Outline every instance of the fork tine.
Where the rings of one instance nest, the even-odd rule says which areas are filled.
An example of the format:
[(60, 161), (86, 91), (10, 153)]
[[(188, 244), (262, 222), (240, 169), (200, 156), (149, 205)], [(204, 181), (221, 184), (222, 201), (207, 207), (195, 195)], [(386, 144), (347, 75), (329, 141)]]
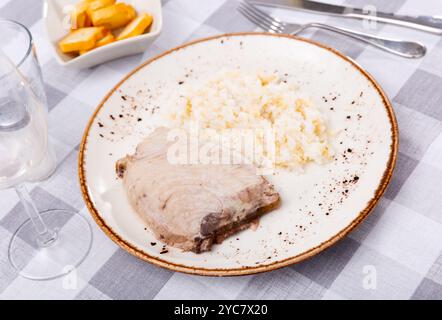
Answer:
[(262, 10), (258, 8), (254, 5), (249, 3), (246, 1), (241, 1), (240, 4), (241, 5), (248, 10), (252, 12), (261, 19), (264, 20), (269, 23), (280, 29), (283, 31), (285, 27), (285, 23), (276, 18), (273, 17)]
[(256, 22), (255, 21), (256, 24), (258, 20), (262, 25), (265, 25), (265, 29), (269, 31), (273, 31), (275, 32), (282, 33), (284, 29), (283, 26), (281, 26), (275, 23), (270, 19), (262, 15), (260, 11), (256, 11), (256, 8), (254, 7), (250, 4), (244, 1), (239, 1), (239, 7), (237, 8), (241, 8), (245, 11), (250, 15), (254, 17)]
[(256, 25), (262, 29), (269, 32), (280, 33), (282, 33), (282, 31), (274, 26), (264, 21), (254, 14), (248, 10), (242, 7), (238, 7), (237, 10), (249, 20)]
[(266, 31), (274, 32), (278, 32), (270, 28), (270, 25), (265, 24), (255, 16), (252, 15), (246, 10), (241, 7), (238, 7), (237, 9), (241, 14), (255, 25), (262, 29)]
[(238, 11), (250, 21), (257, 26), (267, 32), (276, 33), (280, 33), (282, 32), (278, 29), (260, 20), (255, 16), (246, 10), (245, 10), (242, 8), (238, 8)]

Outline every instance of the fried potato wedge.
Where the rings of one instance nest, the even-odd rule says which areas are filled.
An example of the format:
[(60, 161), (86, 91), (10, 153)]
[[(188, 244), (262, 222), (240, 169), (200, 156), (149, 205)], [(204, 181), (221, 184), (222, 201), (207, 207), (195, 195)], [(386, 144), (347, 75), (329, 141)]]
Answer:
[(116, 3), (116, 4), (91, 12), (91, 19), (94, 26), (103, 26), (109, 29), (114, 29), (119, 28), (124, 26), (134, 19), (136, 15), (134, 8), (130, 5), (123, 3)]
[(82, 2), (77, 4), (76, 4), (70, 13), (70, 19), (71, 29), (74, 30), (91, 26), (91, 21), (87, 12), (88, 8), (88, 3)]
[(93, 27), (88, 27), (79, 29), (73, 31), (65, 37), (59, 42), (59, 47), (62, 52), (66, 53), (83, 51), (92, 49), (96, 44), (96, 42), (105, 36), (107, 32), (105, 28)]
[(92, 50), (103, 46), (111, 43), (115, 41), (116, 40), (114, 36), (111, 32), (108, 32), (102, 39), (98, 40), (93, 48), (87, 50), (83, 50), (79, 51), (79, 54), (82, 55)]
[(98, 41), (97, 42), (94, 48), (97, 48), (106, 45), (115, 41), (116, 40), (114, 36), (110, 31), (107, 35)]
[(151, 25), (153, 20), (152, 16), (146, 13), (143, 13), (129, 23), (118, 36), (116, 40), (121, 40), (136, 36), (143, 34), (146, 29)]
[(87, 0), (87, 12), (90, 17), (94, 11), (110, 6), (115, 4), (116, 0)]

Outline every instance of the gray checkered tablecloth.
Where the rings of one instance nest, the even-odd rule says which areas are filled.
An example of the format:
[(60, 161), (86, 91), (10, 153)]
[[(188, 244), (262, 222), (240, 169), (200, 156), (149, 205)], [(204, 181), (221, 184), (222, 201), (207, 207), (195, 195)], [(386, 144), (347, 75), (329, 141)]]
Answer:
[[(166, 270), (146, 263), (128, 254), (107, 238), (91, 219), (81, 197), (77, 175), (77, 153), (82, 133), (91, 114), (106, 92), (128, 72), (143, 61), (165, 50), (193, 39), (220, 33), (257, 30), (254, 26), (236, 12), (234, 0), (175, 0), (163, 1), (164, 28), (161, 35), (149, 50), (142, 54), (109, 62), (91, 69), (79, 71), (65, 69), (58, 65), (45, 37), (42, 19), (42, 0), (0, 0), (0, 16), (18, 20), (29, 27), (34, 37), (43, 72), (50, 109), (50, 132), (59, 160), (58, 170), (48, 181), (28, 186), (39, 209), (66, 208), (78, 210), (92, 222), (94, 233), (94, 241), (91, 254), (77, 271), (78, 278), (75, 284), (64, 278), (47, 281), (31, 281), (18, 276), (9, 265), (7, 257), (7, 246), (12, 233), (26, 217), (13, 189), (0, 191), (0, 299), (232, 299), (442, 299), (442, 37), (402, 28), (378, 24), (373, 33), (405, 39), (418, 40), (427, 45), (428, 53), (423, 59), (411, 60), (393, 56), (351, 40), (320, 31), (307, 32), (302, 35), (332, 46), (355, 59), (377, 79), (392, 100), (399, 124), (401, 144), (396, 171), (387, 192), (369, 218), (346, 238), (324, 252), (305, 262), (279, 270), (259, 275), (229, 278), (213, 278), (187, 275)], [(391, 1), (371, 0), (372, 4), (380, 10), (414, 14), (442, 14), (442, 1), (398, 0)], [(361, 29), (361, 22), (308, 14), (275, 10), (274, 14), (286, 19), (304, 22), (315, 21)], [(367, 4), (364, 0), (352, 0), (345, 3), (360, 6)]]

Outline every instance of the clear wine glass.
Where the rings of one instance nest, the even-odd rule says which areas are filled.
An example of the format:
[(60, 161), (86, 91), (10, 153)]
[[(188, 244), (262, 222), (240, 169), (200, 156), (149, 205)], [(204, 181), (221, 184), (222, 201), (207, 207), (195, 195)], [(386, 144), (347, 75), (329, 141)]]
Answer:
[(57, 209), (39, 212), (26, 189), (24, 183), (31, 180), (45, 170), (47, 158), (48, 143), (47, 120), (47, 111), (43, 101), (39, 97), (45, 93), (37, 94), (25, 78), (4, 53), (0, 49), (0, 189), (14, 187), (29, 218), (14, 233), (8, 248), (8, 258), (14, 268), (24, 277), (37, 280), (53, 279), (69, 273), (83, 261), (89, 252), (92, 244), (92, 231), (89, 223), (84, 217), (75, 212)]
[[(18, 22), (13, 20), (5, 19), (0, 18), (0, 49), (12, 62), (19, 71), (22, 76), (26, 79), (34, 93), (45, 106), (47, 106), (47, 101), (43, 83), (41, 68), (39, 64), (33, 39), (31, 32), (25, 26)], [(50, 177), (56, 168), (56, 157), (53, 148), (49, 145), (47, 149), (46, 160), (43, 162), (47, 165), (38, 174), (29, 180), (40, 181)]]

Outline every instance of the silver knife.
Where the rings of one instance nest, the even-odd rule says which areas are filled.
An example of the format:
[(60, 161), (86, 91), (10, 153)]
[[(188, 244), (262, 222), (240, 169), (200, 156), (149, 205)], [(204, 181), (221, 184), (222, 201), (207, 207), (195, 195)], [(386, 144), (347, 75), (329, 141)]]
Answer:
[(376, 11), (375, 15), (371, 15), (369, 11), (363, 9), (343, 6), (307, 0), (284, 0), (258, 1), (252, 0), (248, 3), (271, 7), (279, 7), (289, 9), (297, 9), (317, 12), (318, 13), (336, 15), (349, 18), (365, 19), (398, 25), (437, 34), (442, 35), (442, 15), (436, 16), (413, 16), (401, 15)]

